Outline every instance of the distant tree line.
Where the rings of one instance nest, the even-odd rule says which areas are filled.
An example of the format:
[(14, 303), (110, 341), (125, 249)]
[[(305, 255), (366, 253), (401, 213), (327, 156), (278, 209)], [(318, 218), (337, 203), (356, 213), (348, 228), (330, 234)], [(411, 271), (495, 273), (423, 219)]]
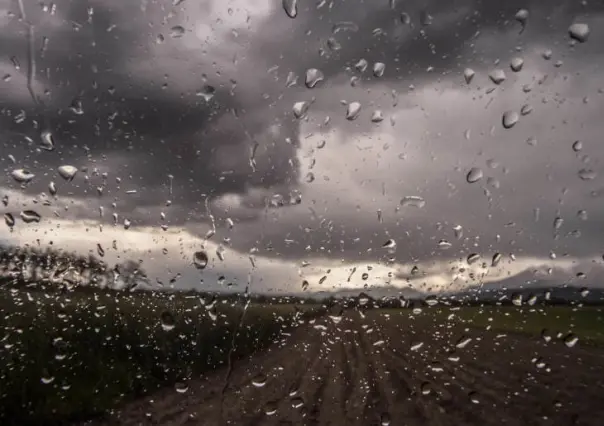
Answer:
[[(33, 286), (47, 288), (78, 288), (85, 291), (110, 290), (151, 290), (148, 277), (138, 261), (128, 260), (111, 266), (101, 259), (91, 253), (83, 255), (51, 247), (38, 247), (30, 245), (21, 247), (0, 245), (0, 285), (25, 286)], [(244, 304), (250, 302), (264, 304), (318, 304), (328, 308), (338, 306), (349, 309), (398, 308), (413, 308), (426, 305), (434, 305), (455, 307), (462, 306), (501, 306), (518, 305), (518, 299), (513, 297), (522, 294), (520, 306), (569, 305), (604, 305), (604, 289), (590, 288), (589, 291), (567, 287), (551, 291), (545, 288), (527, 289), (514, 292), (510, 291), (496, 291), (483, 293), (408, 299), (402, 296), (390, 296), (379, 298), (374, 298), (362, 292), (354, 296), (339, 297), (335, 294), (323, 295), (322, 299), (314, 295), (286, 295), (254, 294), (246, 292), (227, 293), (192, 290), (178, 292), (179, 297), (195, 297), (203, 295), (226, 301), (235, 304)], [(160, 292), (171, 298), (172, 291), (165, 290)], [(544, 297), (548, 292), (549, 298)]]
[(49, 247), (43, 248), (32, 246), (19, 247), (11, 246), (0, 246), (0, 280), (4, 283), (11, 283), (16, 285), (39, 284), (48, 284), (72, 286), (92, 286), (100, 288), (123, 289), (132, 289), (144, 283), (148, 283), (147, 275), (137, 262), (130, 260), (117, 264), (112, 267), (92, 254), (82, 255)]

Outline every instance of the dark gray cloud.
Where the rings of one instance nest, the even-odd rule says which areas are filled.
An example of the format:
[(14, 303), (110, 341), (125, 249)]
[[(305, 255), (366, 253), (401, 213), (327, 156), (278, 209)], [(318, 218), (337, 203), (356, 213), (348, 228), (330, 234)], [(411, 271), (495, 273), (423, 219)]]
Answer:
[[(38, 38), (48, 30), (50, 43), (43, 53), (36, 52), (37, 82), (49, 92), (48, 97), (37, 92), (42, 104), (35, 105), (26, 97), (18, 100), (6, 99), (4, 106), (8, 116), (4, 121), (7, 147), (18, 160), (18, 166), (50, 174), (61, 164), (69, 163), (94, 168), (94, 163), (104, 166), (104, 156), (114, 159), (111, 165), (111, 176), (135, 176), (135, 184), (144, 188), (144, 196), (136, 199), (137, 205), (156, 205), (159, 201), (157, 188), (167, 189), (168, 175), (173, 175), (172, 201), (189, 205), (194, 200), (230, 192), (241, 193), (252, 187), (269, 187), (280, 184), (295, 185), (297, 171), (294, 154), (297, 144), (297, 124), (291, 120), (280, 120), (281, 111), (270, 112), (272, 99), (263, 100), (260, 93), (253, 99), (245, 99), (247, 88), (238, 89), (237, 76), (220, 75), (220, 70), (215, 70), (214, 58), (174, 47), (181, 39), (170, 39), (172, 24), (160, 24), (170, 4), (150, 6), (143, 12), (136, 6), (58, 2), (57, 9), (62, 15), (54, 25), (43, 25), (49, 19), (34, 13), (28, 15), (29, 20), (36, 23)], [(36, 152), (40, 131), (50, 128), (57, 143), (54, 153)], [(157, 64), (168, 68), (171, 72), (152, 81), (154, 71), (140, 67), (140, 76), (127, 67), (138, 61), (149, 61), (149, 68)], [(26, 72), (27, 45), (25, 34), (5, 34), (21, 53), (21, 72)], [(191, 64), (196, 73), (186, 91), (178, 93), (179, 72), (185, 73)], [(86, 197), (95, 189), (81, 185), (72, 189), (74, 195)], [(44, 190), (47, 182), (37, 179), (27, 189), (33, 193)], [(116, 185), (92, 178), (90, 184), (106, 186), (106, 194)], [(156, 35), (164, 35), (166, 47), (160, 46), (154, 58)], [(76, 101), (82, 106), (83, 114), (79, 115), (70, 108)], [(22, 109), (28, 118), (21, 122), (13, 119)], [(273, 125), (279, 127), (272, 137), (267, 128)], [(203, 95), (211, 88), (213, 98), (207, 101)], [(255, 165), (249, 164), (254, 154)], [(254, 64), (242, 64), (244, 69)]]
[[(258, 246), (265, 255), (296, 260), (306, 255), (349, 260), (386, 260), (393, 255), (380, 248), (389, 237), (397, 240), (397, 261), (413, 262), (427, 259), (462, 258), (472, 251), (501, 252), (546, 256), (551, 252), (587, 257), (600, 250), (598, 232), (602, 227), (599, 213), (598, 178), (582, 182), (576, 175), (583, 168), (600, 172), (601, 151), (596, 146), (602, 99), (576, 104), (591, 92), (603, 59), (597, 50), (601, 41), (602, 5), (563, 1), (549, 2), (507, 1), (435, 1), (425, 2), (382, 2), (340, 1), (301, 5), (297, 19), (288, 19), (278, 3), (268, 14), (238, 21), (236, 17), (247, 5), (232, 3), (233, 15), (223, 14), (218, 4), (173, 6), (169, 3), (58, 2), (55, 16), (37, 9), (27, 12), (36, 29), (36, 92), (42, 103), (34, 105), (23, 87), (0, 101), (3, 144), (2, 166), (7, 172), (4, 187), (19, 188), (8, 175), (13, 168), (26, 167), (38, 176), (24, 191), (32, 195), (46, 190), (49, 180), (60, 181), (55, 169), (63, 163), (88, 168), (89, 181), (80, 173), (72, 183), (61, 183), (60, 192), (89, 203), (71, 208), (69, 218), (97, 218), (97, 206), (116, 202), (120, 215), (130, 217), (136, 225), (156, 224), (159, 212), (170, 199), (169, 224), (186, 226), (194, 233), (205, 234), (209, 220), (205, 199), (212, 199), (210, 211), (223, 229), (227, 216), (238, 222), (229, 244), (241, 253)], [(24, 25), (13, 18), (2, 34), (0, 42), (22, 65), (14, 74), (27, 73), (27, 41)], [(536, 109), (507, 133), (501, 131), (501, 113), (527, 103)], [(576, 19), (591, 24), (590, 41), (571, 48), (567, 28)], [(304, 72), (309, 68), (320, 68), (326, 79), (314, 89), (304, 88)], [(53, 152), (37, 150), (41, 130), (51, 128), (57, 145)], [(361, 117), (347, 121), (341, 100), (362, 102)], [(400, 198), (410, 195), (423, 196), (427, 205), (421, 210), (399, 206)], [(292, 115), (293, 103), (312, 100), (307, 119), (299, 120)], [(476, 185), (466, 184), (465, 175), (471, 167), (482, 167), (486, 177)], [(509, 78), (499, 87), (489, 82), (487, 75), (494, 68), (504, 68)], [(516, 74), (508, 68), (512, 56), (523, 56), (526, 70)], [(530, 10), (525, 31), (514, 16), (521, 7)], [(466, 86), (461, 75), (467, 66), (477, 71), (473, 83)], [(371, 68), (377, 60), (387, 65), (383, 77), (374, 77)], [(382, 109), (387, 119), (378, 125), (370, 121), (372, 111)], [(585, 139), (585, 150), (575, 155), (570, 146), (575, 139)], [(323, 137), (332, 145), (322, 150), (307, 144)], [(285, 87), (289, 72), (299, 75), (298, 85)], [(453, 226), (463, 225), (465, 238), (456, 242)], [(176, 24), (186, 29), (182, 38), (169, 37)], [(369, 64), (364, 74), (353, 67), (363, 57)], [(437, 248), (441, 238), (454, 244), (448, 251)], [(554, 233), (554, 218), (564, 217), (564, 225)], [(82, 115), (71, 110), (74, 100), (82, 104)], [(580, 208), (589, 211), (588, 221), (576, 216)], [(540, 57), (547, 48), (553, 51), (550, 62)], [(491, 170), (486, 161), (492, 158), (502, 164)], [(532, 136), (539, 142), (533, 149), (525, 141)], [(210, 100), (203, 98), (209, 86), (214, 90)], [(354, 88), (348, 81), (354, 75), (360, 80)], [(48, 46), (41, 52), (42, 37), (48, 37)], [(408, 24), (401, 22), (402, 12), (411, 17)], [(470, 116), (463, 117), (458, 108), (467, 108)], [(533, 219), (535, 208), (540, 210), (539, 222)], [(272, 201), (285, 207), (265, 208)], [(232, 235), (219, 228), (218, 237)], [(25, 121), (14, 119), (24, 110)], [(224, 200), (237, 195), (234, 205)], [(462, 135), (471, 128), (469, 141)]]

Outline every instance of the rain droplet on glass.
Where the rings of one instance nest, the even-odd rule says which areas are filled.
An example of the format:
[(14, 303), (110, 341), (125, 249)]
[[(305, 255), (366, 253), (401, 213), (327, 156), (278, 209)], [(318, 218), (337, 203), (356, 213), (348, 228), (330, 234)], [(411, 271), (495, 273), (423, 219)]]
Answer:
[(31, 181), (35, 176), (35, 175), (25, 169), (16, 169), (11, 172), (11, 175), (13, 179), (19, 183), (27, 183)]
[(291, 402), (292, 408), (297, 409), (298, 409), (304, 406), (304, 401), (303, 399), (299, 397), (296, 397), (291, 400)]
[(290, 71), (287, 76), (285, 86), (289, 88), (297, 84), (298, 76), (292, 71)]
[(359, 30), (359, 26), (355, 23), (350, 21), (340, 21), (335, 23), (332, 27), (332, 32), (333, 34), (337, 34), (338, 32), (345, 31), (357, 32)]
[(438, 243), (437, 245), (439, 249), (444, 250), (446, 250), (452, 247), (452, 243), (444, 239), (441, 239)]
[(15, 224), (15, 220), (14, 216), (10, 213), (6, 213), (4, 214), (4, 218), (6, 225), (10, 228), (12, 228)]
[(579, 152), (582, 150), (583, 146), (582, 142), (577, 140), (572, 145), (572, 147), (573, 151), (578, 152)]
[(523, 67), (524, 63), (524, 61), (522, 58), (518, 57), (514, 57), (511, 61), (510, 63), (510, 67), (512, 71), (517, 72), (521, 71)]
[(510, 129), (516, 125), (519, 120), (519, 114), (515, 111), (507, 111), (503, 114), (502, 119), (502, 124), (505, 129)]
[(384, 118), (381, 110), (375, 110), (372, 115), (371, 120), (372, 122), (377, 123), (382, 122)]
[(455, 345), (455, 347), (459, 349), (463, 349), (468, 346), (468, 345), (472, 340), (472, 338), (464, 336), (459, 339)]
[(461, 239), (463, 236), (463, 227), (460, 225), (455, 225), (453, 228), (456, 239)]
[(205, 251), (196, 251), (193, 256), (193, 260), (194, 266), (198, 269), (202, 270), (205, 269), (208, 263), (208, 257)]
[(521, 24), (521, 28), (520, 33), (522, 34), (524, 31), (526, 27), (528, 21), (529, 15), (529, 13), (527, 9), (519, 9), (515, 15), (515, 20)]
[(276, 414), (278, 410), (277, 402), (271, 401), (267, 403), (266, 404), (264, 408), (265, 412), (265, 414), (268, 416), (272, 416)]
[(498, 266), (502, 258), (502, 255), (499, 253), (495, 253), (492, 258), (491, 266), (494, 267)]
[(257, 388), (261, 388), (265, 386), (267, 382), (267, 377), (263, 374), (257, 374), (252, 380), (252, 385)]
[(174, 329), (175, 327), (175, 319), (173, 315), (168, 311), (163, 311), (160, 315), (160, 320), (161, 326), (164, 331), (170, 331)]
[(57, 170), (59, 174), (64, 180), (69, 181), (70, 181), (74, 178), (77, 173), (78, 169), (76, 167), (69, 165), (61, 165)]
[(577, 337), (573, 334), (571, 333), (564, 337), (564, 343), (567, 347), (571, 348), (575, 346), (576, 345), (578, 341), (578, 337)]
[(406, 196), (401, 199), (400, 204), (400, 205), (404, 207), (409, 206), (411, 207), (422, 208), (425, 206), (426, 202), (423, 197), (417, 196)]
[(185, 382), (176, 382), (175, 385), (175, 391), (178, 393), (183, 394), (187, 392), (189, 388), (188, 384)]
[(293, 113), (295, 117), (295, 118), (300, 119), (305, 116), (307, 112), (310, 105), (310, 103), (305, 101), (300, 101), (302, 102), (296, 102), (293, 106)]
[(483, 170), (477, 167), (472, 167), (468, 172), (466, 176), (466, 181), (469, 183), (474, 183), (480, 181), (483, 177)]
[(41, 142), (40, 147), (45, 150), (50, 151), (54, 149), (55, 145), (53, 136), (51, 132), (47, 130), (46, 130), (41, 133)]
[(527, 104), (526, 104), (521, 107), (521, 111), (520, 112), (522, 116), (525, 116), (531, 113), (533, 109), (531, 105)]
[(367, 68), (368, 66), (368, 62), (365, 59), (361, 59), (355, 64), (355, 68), (360, 72), (364, 72)]
[(597, 177), (597, 173), (594, 170), (590, 169), (581, 169), (578, 173), (578, 175), (581, 180), (588, 181), (595, 179)]
[(515, 19), (522, 24), (525, 24), (527, 21), (529, 17), (529, 11), (526, 9), (519, 9), (515, 15)]
[(358, 102), (352, 102), (348, 104), (346, 114), (346, 119), (350, 121), (351, 121), (355, 120), (358, 116), (361, 110), (361, 104)]
[(391, 418), (389, 414), (387, 413), (382, 413), (380, 419), (380, 425), (383, 426), (390, 426), (391, 424)]
[(80, 98), (75, 98), (71, 103), (69, 107), (69, 108), (74, 114), (79, 115), (83, 115), (84, 113), (83, 104)]
[(180, 26), (181, 25), (177, 25), (170, 28), (170, 37), (175, 38), (180, 38), (184, 35), (185, 31), (184, 27)]
[(296, 0), (282, 0), (282, 5), (283, 9), (288, 17), (292, 19), (296, 19), (298, 12), (297, 5), (298, 1)]
[(590, 33), (590, 30), (588, 25), (584, 23), (575, 23), (570, 26), (568, 30), (569, 34), (572, 39), (582, 43), (587, 41)]
[(313, 88), (320, 82), (324, 80), (324, 74), (319, 69), (313, 68), (311, 68), (306, 71), (306, 76), (305, 83), (308, 88)]
[(396, 246), (396, 241), (392, 239), (388, 239), (382, 246), (382, 247), (388, 249), (395, 248)]
[(505, 72), (501, 69), (494, 69), (489, 75), (490, 80), (497, 85), (501, 84), (506, 78)]
[(40, 381), (41, 381), (42, 384), (50, 384), (54, 382), (55, 378), (55, 377), (48, 374), (46, 374), (42, 376)]
[(385, 71), (385, 64), (381, 62), (375, 62), (373, 66), (373, 75), (376, 77), (382, 77)]
[(32, 210), (25, 210), (20, 213), (20, 217), (23, 222), (28, 223), (36, 223), (40, 222), (41, 218), (41, 216), (36, 212)]
[(463, 73), (465, 81), (468, 84), (470, 84), (473, 79), (475, 75), (475, 71), (470, 68), (466, 68)]

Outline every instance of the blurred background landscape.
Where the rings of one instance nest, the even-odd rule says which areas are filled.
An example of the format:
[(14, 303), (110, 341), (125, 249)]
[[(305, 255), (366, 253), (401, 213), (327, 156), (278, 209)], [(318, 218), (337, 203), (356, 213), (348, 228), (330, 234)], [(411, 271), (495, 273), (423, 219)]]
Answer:
[(602, 148), (604, 5), (601, 1), (363, 0), (62, 0), (50, 1), (0, 0), (0, 206), (4, 222), (0, 228), (0, 423), (11, 425), (191, 425), (339, 425), (604, 424), (602, 304), (604, 294)]

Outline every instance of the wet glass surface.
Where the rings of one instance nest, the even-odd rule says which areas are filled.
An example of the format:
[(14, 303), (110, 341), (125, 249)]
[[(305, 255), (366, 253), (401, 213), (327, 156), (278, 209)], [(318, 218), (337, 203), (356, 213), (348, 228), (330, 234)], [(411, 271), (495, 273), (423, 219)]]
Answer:
[(603, 8), (599, 1), (547, 1), (260, 0), (4, 1), (0, 1), (0, 95), (0, 206), (4, 220), (0, 227), (0, 425), (604, 425), (604, 366), (602, 202)]

